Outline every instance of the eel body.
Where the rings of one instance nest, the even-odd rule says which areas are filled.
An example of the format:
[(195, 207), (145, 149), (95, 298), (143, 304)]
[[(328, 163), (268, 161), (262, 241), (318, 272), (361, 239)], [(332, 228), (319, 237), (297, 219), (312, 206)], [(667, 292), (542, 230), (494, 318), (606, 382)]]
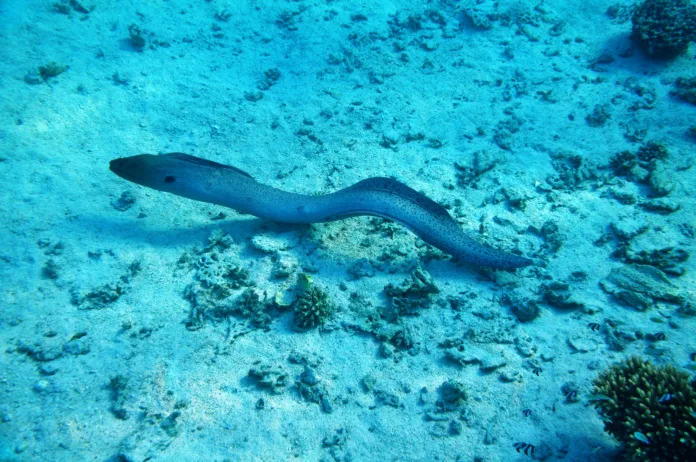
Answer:
[(381, 217), (400, 223), (426, 242), (459, 259), (474, 265), (503, 269), (513, 269), (532, 265), (532, 260), (483, 245), (463, 231), (444, 208), (424, 195), (393, 179), (377, 177), (367, 179), (333, 193), (313, 196), (286, 192), (260, 183), (240, 169), (180, 153), (159, 155), (144, 154), (115, 159), (110, 162), (110, 170), (122, 178), (143, 186), (196, 200), (224, 206), (265, 219), (279, 222), (302, 224), (333, 221), (355, 216), (366, 215)]

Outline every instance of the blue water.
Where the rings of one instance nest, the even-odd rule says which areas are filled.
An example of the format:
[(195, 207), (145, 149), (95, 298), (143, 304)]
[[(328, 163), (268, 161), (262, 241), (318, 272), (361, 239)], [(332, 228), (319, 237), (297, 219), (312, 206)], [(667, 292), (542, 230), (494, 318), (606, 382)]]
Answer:
[[(695, 47), (687, 41), (674, 56), (657, 58), (630, 33), (638, 2), (520, 2), (170, 1), (135, 2), (6, 0), (0, 3), (0, 346), (0, 460), (420, 461), (611, 460), (623, 450), (591, 403), (594, 379), (608, 366), (635, 355), (694, 374), (694, 265), (696, 97)], [(139, 186), (112, 174), (108, 163), (117, 157), (180, 152), (234, 167), (275, 188), (308, 195), (327, 194), (371, 177), (392, 177), (439, 203), (477, 242), (533, 259), (536, 264), (512, 272), (470, 266), (427, 244), (399, 224), (370, 216), (302, 226), (273, 223), (228, 209)]]

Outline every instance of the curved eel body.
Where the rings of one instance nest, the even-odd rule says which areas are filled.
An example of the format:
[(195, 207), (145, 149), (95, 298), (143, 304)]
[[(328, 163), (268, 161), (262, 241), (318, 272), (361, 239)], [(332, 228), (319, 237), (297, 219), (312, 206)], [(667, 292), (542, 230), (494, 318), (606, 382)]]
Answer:
[(279, 222), (302, 224), (333, 221), (355, 216), (370, 215), (395, 221), (403, 225), (426, 242), (455, 257), (474, 265), (503, 269), (515, 269), (532, 264), (532, 260), (483, 245), (465, 233), (444, 208), (424, 195), (393, 179), (377, 177), (367, 179), (330, 194), (313, 196), (286, 192), (260, 183), (240, 169), (180, 153), (171, 153), (162, 155), (145, 154), (115, 159), (110, 162), (110, 170), (122, 178), (147, 187), (192, 199), (224, 206), (265, 219)]

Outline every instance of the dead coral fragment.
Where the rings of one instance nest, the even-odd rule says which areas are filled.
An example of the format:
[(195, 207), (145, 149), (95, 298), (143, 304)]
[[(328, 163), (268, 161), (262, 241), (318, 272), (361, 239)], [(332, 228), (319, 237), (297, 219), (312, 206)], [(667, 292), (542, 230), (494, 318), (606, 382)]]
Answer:
[(311, 367), (306, 365), (303, 372), (295, 383), (299, 394), (305, 401), (320, 404), (324, 413), (333, 413), (333, 406), (330, 398), (325, 388), (322, 383), (322, 380)]
[(234, 312), (238, 313), (245, 318), (247, 318), (252, 325), (257, 328), (261, 328), (265, 329), (269, 326), (273, 319), (271, 312), (272, 305), (265, 300), (261, 300), (258, 294), (252, 289), (247, 289), (235, 300), (234, 307)]
[(52, 8), (55, 12), (66, 15), (70, 15), (71, 9), (78, 13), (85, 14), (89, 14), (94, 8), (94, 6), (86, 7), (76, 0), (62, 0), (59, 2), (55, 2), (52, 4)]
[(660, 197), (669, 194), (673, 188), (669, 183), (669, 172), (666, 172), (660, 161), (666, 160), (669, 156), (669, 152), (666, 146), (661, 143), (651, 141), (643, 144), (636, 153), (625, 151), (617, 153), (612, 157), (609, 166), (613, 169), (615, 174), (619, 176), (623, 176), (636, 183), (648, 183), (653, 189), (652, 194)]
[[(594, 394), (603, 398), (594, 402), (595, 407), (603, 418), (605, 430), (623, 443), (626, 459), (638, 461), (658, 461), (691, 460), (696, 447), (696, 382), (690, 379), (688, 374), (677, 369), (671, 365), (656, 366), (646, 360), (637, 357), (633, 357), (612, 366), (597, 377), (594, 382)], [(641, 437), (636, 437), (637, 434), (645, 435), (649, 444)]]
[(570, 284), (563, 281), (552, 281), (541, 285), (543, 301), (549, 305), (553, 306), (560, 309), (570, 310), (584, 307), (586, 303), (583, 299), (576, 294), (572, 292)]
[(214, 232), (209, 239), (209, 244), (204, 248), (195, 252), (197, 256), (186, 254), (180, 258), (179, 264), (182, 269), (187, 265), (196, 269), (194, 280), (184, 289), (184, 296), (191, 304), (191, 312), (186, 323), (188, 330), (195, 330), (202, 327), (204, 319), (219, 321), (233, 314), (239, 314), (250, 320), (254, 327), (266, 328), (271, 319), (265, 317), (266, 311), (265, 300), (261, 301), (251, 292), (244, 293), (232, 301), (232, 297), (237, 290), (254, 285), (250, 278), (250, 271), (242, 266), (232, 251), (228, 250), (233, 244), (231, 237), (220, 232)]
[(40, 77), (45, 81), (50, 78), (54, 77), (68, 70), (69, 66), (65, 65), (61, 65), (54, 62), (51, 62), (38, 68)]
[(696, 77), (688, 78), (681, 77), (676, 80), (675, 85), (675, 89), (670, 92), (672, 94), (678, 97), (682, 100), (690, 103), (696, 105)]
[(609, 275), (604, 280), (600, 281), (600, 287), (606, 292), (613, 295), (623, 304), (634, 308), (639, 311), (644, 311), (653, 306), (658, 301), (683, 305), (687, 300), (660, 269), (646, 265), (633, 264), (612, 269)]
[(146, 45), (145, 39), (142, 35), (142, 31), (136, 24), (132, 24), (128, 26), (129, 37), (129, 41), (132, 47), (137, 51), (141, 52)]
[(462, 383), (452, 379), (442, 382), (442, 384), (438, 389), (441, 398), (437, 400), (436, 405), (438, 412), (447, 412), (459, 409), (467, 399), (468, 395), (465, 387)]
[(126, 405), (128, 380), (125, 376), (118, 374), (111, 378), (107, 388), (110, 390), (112, 404), (110, 409), (116, 418), (122, 420), (126, 420), (131, 416), (125, 406)]
[[(439, 291), (430, 274), (419, 265), (413, 271), (408, 279), (404, 281), (398, 286), (389, 283), (384, 289), (386, 295), (391, 299), (392, 307), (395, 312), (390, 314), (397, 318), (403, 315), (412, 315), (417, 313), (418, 309), (427, 308), (434, 301), (435, 296)], [(388, 313), (384, 313), (389, 319)]]
[(281, 367), (269, 364), (259, 364), (248, 371), (248, 376), (257, 380), (259, 387), (266, 388), (275, 394), (280, 394), (290, 382), (290, 375), (284, 370)]
[(606, 123), (611, 117), (611, 113), (609, 111), (609, 105), (595, 105), (595, 106), (592, 112), (586, 116), (585, 120), (589, 126), (594, 128), (603, 127)]
[(672, 247), (665, 247), (646, 250), (635, 250), (628, 248), (626, 252), (625, 261), (633, 263), (649, 265), (660, 269), (666, 273), (673, 276), (682, 276), (686, 271), (685, 267), (679, 264), (686, 262), (689, 258), (689, 253), (684, 249)]
[(120, 282), (118, 283), (108, 283), (93, 289), (83, 295), (76, 291), (73, 291), (71, 301), (75, 305), (82, 309), (90, 310), (97, 309), (103, 309), (115, 303), (127, 290), (127, 286)]

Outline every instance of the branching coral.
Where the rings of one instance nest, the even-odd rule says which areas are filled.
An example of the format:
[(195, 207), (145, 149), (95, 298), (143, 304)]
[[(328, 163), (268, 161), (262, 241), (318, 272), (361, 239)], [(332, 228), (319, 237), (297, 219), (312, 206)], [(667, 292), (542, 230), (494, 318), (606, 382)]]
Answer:
[(612, 366), (600, 374), (594, 381), (595, 405), (604, 420), (605, 430), (623, 443), (627, 459), (641, 461), (660, 461), (693, 460), (693, 455), (696, 451), (696, 380), (690, 380), (689, 375), (670, 365), (659, 367), (638, 357), (633, 357)]
[(294, 310), (294, 325), (301, 330), (310, 329), (324, 324), (336, 308), (334, 304), (326, 293), (316, 286), (312, 286), (305, 290), (295, 303)]
[(657, 58), (673, 58), (685, 52), (691, 42), (696, 40), (696, 7), (687, 0), (645, 0), (636, 10), (632, 18), (633, 25), (632, 38), (650, 55)]

